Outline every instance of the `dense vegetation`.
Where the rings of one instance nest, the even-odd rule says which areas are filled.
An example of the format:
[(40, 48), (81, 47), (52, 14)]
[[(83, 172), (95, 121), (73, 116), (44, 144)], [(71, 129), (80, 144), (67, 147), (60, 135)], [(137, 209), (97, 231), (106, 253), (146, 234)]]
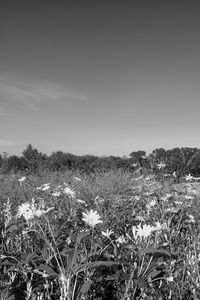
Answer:
[[(49, 156), (40, 153), (29, 144), (21, 157), (1, 155), (0, 197), (0, 299), (45, 300), (87, 300), (98, 299), (131, 300), (200, 299), (200, 192), (197, 184), (199, 172), (198, 166), (199, 150), (192, 148), (176, 148), (171, 150), (157, 149), (147, 156), (144, 151), (134, 152), (127, 158), (85, 156), (81, 157), (57, 152)], [(182, 190), (178, 191), (176, 181), (181, 181)]]
[(148, 170), (152, 170), (157, 171), (156, 164), (162, 162), (166, 165), (165, 172), (171, 174), (175, 171), (177, 181), (185, 175), (190, 173), (196, 176), (200, 176), (200, 149), (184, 147), (182, 148), (174, 148), (170, 150), (166, 150), (162, 148), (156, 149), (147, 156), (145, 151), (136, 151), (131, 153), (129, 157), (117, 157), (113, 156), (101, 157), (90, 155), (79, 156), (68, 153), (64, 153), (61, 151), (54, 152), (49, 156), (40, 152), (31, 145), (29, 144), (26, 149), (22, 152), (22, 156), (10, 155), (3, 153), (0, 157), (0, 172), (4, 174), (12, 172), (14, 173), (21, 172), (33, 173), (38, 174), (44, 171), (66, 171), (66, 170), (83, 172), (88, 174), (92, 172), (106, 170), (121, 169), (131, 171), (139, 166)]

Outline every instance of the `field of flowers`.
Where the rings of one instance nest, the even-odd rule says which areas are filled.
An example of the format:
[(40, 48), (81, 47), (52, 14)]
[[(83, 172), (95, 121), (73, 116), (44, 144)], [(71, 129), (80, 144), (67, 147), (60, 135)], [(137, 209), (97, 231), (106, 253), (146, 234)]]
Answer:
[(172, 299), (200, 299), (200, 197), (199, 192), (195, 187), (195, 178), (189, 174), (183, 180), (185, 190), (179, 192), (173, 185), (175, 174), (164, 174), (164, 165), (160, 164), (158, 174), (145, 173), (145, 169), (131, 172), (120, 171), (98, 172), (90, 174), (74, 174), (70, 172), (60, 173), (46, 173), (39, 176), (19, 174), (0, 176), (0, 300), (12, 299), (41, 300), (115, 299), (125, 300), (138, 299), (157, 300)]

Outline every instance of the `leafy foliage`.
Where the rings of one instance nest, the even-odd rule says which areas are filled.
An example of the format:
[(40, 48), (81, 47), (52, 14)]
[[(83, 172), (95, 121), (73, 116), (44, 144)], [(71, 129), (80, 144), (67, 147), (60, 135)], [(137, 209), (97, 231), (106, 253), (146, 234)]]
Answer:
[[(0, 299), (66, 299), (70, 300), (81, 299), (199, 299), (200, 295), (200, 245), (199, 234), (200, 216), (199, 192), (195, 185), (197, 178), (190, 174), (180, 177), (184, 189), (179, 192), (174, 188), (175, 176), (167, 171), (175, 171), (172, 167), (175, 162), (170, 157), (170, 153), (162, 149), (149, 158), (144, 156), (145, 164), (126, 170), (122, 168), (111, 170), (99, 167), (88, 172), (75, 171), (67, 164), (71, 170), (59, 172), (59, 168), (51, 172), (35, 172), (34, 166), (25, 174), (11, 172), (2, 176), (0, 182), (0, 293)], [(186, 167), (180, 169), (180, 174), (184, 174), (197, 158), (198, 154), (190, 149), (181, 149), (182, 153), (175, 149), (177, 167), (184, 160)], [(28, 147), (27, 151), (22, 158), (30, 162), (31, 167), (34, 160), (45, 161), (49, 157), (44, 157), (32, 148)], [(60, 153), (59, 160), (66, 162), (66, 156)], [(95, 157), (90, 158), (95, 164)], [(6, 155), (3, 160), (9, 160)], [(150, 165), (149, 169), (145, 166)]]

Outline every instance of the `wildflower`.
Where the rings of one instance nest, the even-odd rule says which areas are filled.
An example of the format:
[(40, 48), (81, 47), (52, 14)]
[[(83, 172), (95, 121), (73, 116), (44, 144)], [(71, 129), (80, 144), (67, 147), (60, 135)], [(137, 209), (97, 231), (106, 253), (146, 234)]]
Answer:
[(185, 176), (186, 181), (190, 181), (190, 182), (195, 178), (190, 174)]
[(135, 230), (137, 230), (136, 226), (133, 226), (132, 229), (132, 231), (134, 239), (138, 238), (137, 237), (137, 231)]
[(19, 218), (29, 211), (31, 208), (29, 203), (23, 203), (22, 205), (18, 207), (18, 211), (16, 216), (18, 217), (16, 218)]
[(54, 191), (52, 194), (53, 196), (58, 197), (61, 195), (61, 192), (57, 191)]
[(30, 204), (28, 203), (23, 203), (22, 205), (18, 207), (18, 211), (16, 217), (19, 218), (22, 216), (27, 220), (25, 221), (27, 221), (34, 218), (33, 210), (32, 209)]
[(166, 212), (177, 213), (179, 209), (178, 208), (170, 207), (168, 208), (166, 208)]
[(150, 236), (152, 232), (154, 229), (154, 228), (149, 225), (147, 225), (145, 224), (142, 229), (141, 224), (139, 224), (137, 228), (137, 234), (138, 236), (146, 238), (146, 237)]
[(154, 226), (154, 231), (159, 231), (163, 229), (164, 227), (165, 229), (165, 225), (163, 225), (159, 222), (156, 222), (156, 226)]
[(37, 187), (37, 190), (45, 191), (50, 189), (50, 183), (46, 183), (42, 185), (43, 186)]
[(172, 275), (168, 277), (165, 279), (169, 282), (173, 282), (173, 276)]
[(183, 204), (182, 201), (177, 201), (179, 200), (173, 202), (177, 205), (182, 205)]
[(87, 205), (85, 201), (80, 199), (77, 199), (77, 203), (78, 202), (82, 204)]
[(66, 240), (67, 244), (70, 245), (72, 241), (70, 235)]
[(102, 219), (101, 221), (100, 218), (99, 214), (95, 211), (94, 212), (92, 208), (91, 210), (86, 212), (87, 213), (83, 213), (83, 216), (82, 220), (86, 222), (89, 226), (93, 227), (97, 224), (102, 223)]
[(24, 176), (21, 178), (17, 180), (19, 181), (21, 186), (22, 186), (22, 182), (25, 181), (26, 177)]
[(185, 199), (188, 200), (194, 199), (194, 197), (189, 195), (185, 195)]
[(39, 218), (44, 214), (44, 211), (39, 209), (37, 209), (33, 211), (33, 215)]
[(52, 208), (48, 208), (46, 211), (42, 209), (38, 208), (38, 209), (36, 208), (32, 198), (32, 205), (31, 205), (28, 203), (24, 203), (20, 206), (18, 207), (18, 211), (16, 217), (19, 218), (23, 216), (26, 220), (27, 221), (36, 217), (40, 218), (42, 215), (47, 213), (53, 209), (53, 206)]
[(165, 202), (171, 198), (172, 196), (172, 194), (167, 193), (167, 194), (160, 198), (163, 202)]
[(139, 225), (135, 227), (134, 225), (132, 228), (132, 232), (135, 239), (139, 237), (140, 238), (146, 238), (151, 235), (152, 232), (158, 230), (160, 230), (161, 227), (159, 226), (158, 225), (161, 225), (157, 223), (157, 225), (156, 227), (144, 224), (142, 228), (141, 223)]
[(81, 179), (77, 177), (74, 177), (75, 180), (80, 181), (81, 181)]
[(154, 179), (155, 176), (150, 174), (151, 175), (147, 175), (145, 179), (147, 180), (145, 181), (148, 181)]
[(67, 194), (65, 195), (72, 197), (70, 198), (74, 198), (76, 196), (75, 191), (69, 188), (70, 187), (67, 187), (63, 188), (63, 193)]
[(107, 237), (109, 240), (110, 236), (115, 232), (112, 230), (108, 230), (107, 228), (106, 232), (103, 231), (101, 232), (103, 236)]
[(195, 217), (192, 215), (188, 214), (189, 220), (190, 222), (195, 223)]
[(157, 204), (156, 203), (155, 199), (152, 199), (148, 204), (147, 206), (149, 207), (153, 207)]
[(96, 205), (104, 203), (105, 200), (98, 195), (97, 195), (94, 201)]
[(135, 167), (139, 165), (138, 163), (134, 163), (129, 166), (134, 167)]
[(161, 161), (159, 164), (157, 164), (158, 169), (161, 170), (159, 169), (164, 169), (166, 166), (166, 164)]
[(126, 243), (126, 239), (125, 239), (124, 235), (120, 235), (122, 236), (118, 237), (118, 239), (116, 239), (117, 244), (121, 244)]

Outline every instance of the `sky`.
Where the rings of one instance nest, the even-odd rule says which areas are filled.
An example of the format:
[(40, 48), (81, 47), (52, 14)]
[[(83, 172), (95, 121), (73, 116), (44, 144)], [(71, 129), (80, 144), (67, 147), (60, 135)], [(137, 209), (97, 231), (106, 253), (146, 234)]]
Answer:
[(0, 8), (0, 153), (20, 155), (27, 145), (31, 144), (41, 152), (49, 154), (59, 150), (79, 155), (92, 154), (100, 156), (108, 155), (127, 156), (133, 151), (143, 150), (148, 153), (157, 148), (171, 149), (175, 147), (200, 147), (199, 131), (200, 125), (200, 34), (199, 1), (124, 0), (124, 1), (115, 0), (39, 1), (17, 0), (19, 1), (1, 1)]

